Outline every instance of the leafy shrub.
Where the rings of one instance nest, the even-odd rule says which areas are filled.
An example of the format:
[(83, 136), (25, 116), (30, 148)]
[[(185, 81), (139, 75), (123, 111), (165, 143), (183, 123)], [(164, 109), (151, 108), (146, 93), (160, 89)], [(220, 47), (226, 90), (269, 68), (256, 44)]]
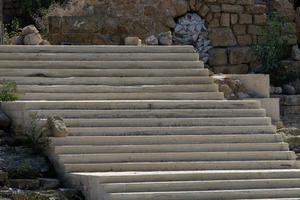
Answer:
[(3, 80), (2, 85), (0, 88), (0, 101), (15, 101), (19, 99), (18, 93), (17, 86), (16, 82), (8, 81), (4, 81)]
[(25, 160), (18, 168), (11, 170), (8, 171), (8, 174), (9, 178), (14, 179), (34, 179), (42, 176), (41, 175), (41, 174), (34, 169), (33, 169), (31, 164), (29, 160)]
[(259, 42), (254, 48), (256, 54), (262, 65), (261, 71), (265, 73), (271, 73), (275, 71), (280, 67), (279, 62), (283, 59), (287, 52), (288, 46), (289, 34), (291, 30), (291, 26), (287, 22), (285, 18), (275, 13), (271, 13), (268, 17), (267, 24), (264, 28), (262, 32), (262, 36)]
[(27, 130), (26, 135), (26, 142), (25, 144), (29, 147), (36, 153), (44, 153), (48, 148), (50, 144), (50, 140), (48, 136), (48, 132), (46, 128), (38, 125), (38, 121), (37, 114), (32, 114), (31, 117), (30, 128)]
[(7, 45), (11, 44), (11, 40), (12, 38), (20, 35), (21, 30), (20, 26), (20, 22), (19, 19), (15, 18), (10, 22), (12, 23), (6, 24), (4, 26), (3, 43), (6, 45)]

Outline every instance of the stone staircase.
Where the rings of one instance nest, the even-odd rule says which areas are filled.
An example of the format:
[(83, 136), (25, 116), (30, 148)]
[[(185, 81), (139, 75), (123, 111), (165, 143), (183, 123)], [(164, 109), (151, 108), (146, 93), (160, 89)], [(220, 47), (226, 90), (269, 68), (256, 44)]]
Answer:
[(70, 136), (63, 138), (53, 138), (49, 156), (66, 184), (81, 189), (89, 200), (207, 200), (234, 199), (300, 199), (300, 170), (296, 167), (295, 155), (283, 141), (280, 135), (275, 134), (276, 130), (258, 101), (249, 100), (239, 101), (229, 101), (225, 100), (197, 55), (191, 46), (153, 47), (112, 46), (0, 46), (0, 79), (16, 81), (23, 93), (21, 101), (2, 104), (3, 110), (14, 119), (15, 128), (27, 123), (31, 113), (37, 113), (41, 123), (45, 123), (46, 116), (57, 115), (63, 117), (70, 131)]

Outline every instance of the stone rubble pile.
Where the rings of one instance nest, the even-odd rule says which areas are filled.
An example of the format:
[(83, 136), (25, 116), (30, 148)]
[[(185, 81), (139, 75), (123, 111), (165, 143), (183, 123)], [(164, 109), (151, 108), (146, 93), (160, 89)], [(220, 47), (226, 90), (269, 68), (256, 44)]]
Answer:
[(201, 59), (206, 63), (208, 60), (209, 56), (208, 51), (213, 47), (210, 45), (210, 41), (208, 38), (208, 30), (206, 26), (205, 20), (201, 18), (198, 14), (194, 13), (187, 13), (187, 14), (180, 18), (179, 18), (173, 33), (173, 39), (175, 44), (188, 45), (193, 45), (198, 53), (199, 53)]
[(11, 42), (13, 46), (14, 45), (50, 45), (50, 43), (46, 40), (43, 39), (37, 28), (33, 25), (28, 25), (22, 29), (21, 35), (13, 38)]

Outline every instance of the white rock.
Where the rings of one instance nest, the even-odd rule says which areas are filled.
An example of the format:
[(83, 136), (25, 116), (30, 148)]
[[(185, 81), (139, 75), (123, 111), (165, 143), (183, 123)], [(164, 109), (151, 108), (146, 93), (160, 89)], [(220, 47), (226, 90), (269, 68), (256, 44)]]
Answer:
[(48, 117), (47, 122), (49, 130), (52, 136), (57, 137), (64, 137), (68, 136), (68, 130), (62, 118), (57, 116), (53, 116), (55, 117)]
[(172, 45), (173, 41), (172, 41), (173, 39), (171, 31), (167, 31), (169, 32), (164, 32), (159, 34), (158, 37), (158, 41), (160, 45)]
[(125, 40), (125, 45), (128, 45), (141, 46), (141, 39), (140, 39), (137, 37), (126, 37)]
[(145, 43), (148, 45), (158, 45), (158, 39), (153, 35), (150, 36), (145, 39)]

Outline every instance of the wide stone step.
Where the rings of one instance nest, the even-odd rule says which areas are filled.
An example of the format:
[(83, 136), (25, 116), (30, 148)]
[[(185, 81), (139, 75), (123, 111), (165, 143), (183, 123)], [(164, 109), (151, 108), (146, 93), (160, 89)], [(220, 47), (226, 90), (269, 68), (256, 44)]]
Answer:
[(39, 77), (57, 78), (78, 77), (164, 77), (193, 76), (208, 76), (210, 72), (206, 69), (21, 69), (23, 70), (17, 69), (8, 69), (0, 68), (0, 75), (4, 80), (6, 76)]
[(7, 68), (14, 69), (12, 68), (25, 69), (175, 69), (198, 68), (204, 68), (204, 63), (201, 61), (76, 61), (78, 62), (70, 61), (12, 61), (14, 60), (6, 61), (0, 60), (0, 68)]
[(151, 192), (129, 193), (119, 193), (109, 194), (108, 197), (109, 200), (141, 200), (139, 199), (148, 200), (154, 200), (152, 199), (161, 200), (204, 200), (211, 199), (209, 200), (230, 199), (238, 199), (243, 198), (241, 199), (250, 198), (252, 199), (257, 198), (291, 198), (295, 197), (299, 198), (300, 188), (282, 188), (280, 189), (261, 189), (229, 190), (222, 190), (200, 191), (183, 191), (173, 192), (175, 191), (169, 192)]
[(276, 127), (268, 125), (262, 126), (257, 125), (255, 126), (198, 126), (166, 127), (70, 127), (68, 128), (70, 135), (79, 136), (103, 136), (108, 135), (112, 136), (147, 135), (209, 135), (213, 134), (217, 135), (232, 134), (274, 134), (276, 131)]
[(209, 100), (220, 100), (224, 99), (223, 93), (219, 92), (189, 92), (191, 93), (183, 92), (172, 92), (140, 93), (135, 93), (130, 93), (26, 93), (21, 96), (21, 100), (27, 100), (31, 101), (38, 100), (59, 101), (78, 100)]
[(63, 138), (51, 138), (52, 144), (56, 146), (73, 145), (143, 145), (166, 144), (211, 144), (238, 143), (267, 143), (282, 142), (283, 140), (281, 135), (277, 134), (253, 134), (249, 135), (246, 134), (242, 135), (173, 135), (163, 136), (159, 135), (151, 136), (71, 136)]
[(45, 45), (46, 46), (24, 45), (23, 46), (17, 45), (18, 46), (12, 45), (2, 45), (0, 48), (0, 53), (29, 53), (27, 52), (36, 53), (47, 53), (45, 52), (52, 53), (154, 53), (152, 52), (161, 53), (195, 53), (194, 47), (190, 45), (182, 46), (183, 45), (177, 46), (131, 46), (121, 45), (123, 46), (117, 45), (53, 45), (49, 46)]
[(68, 176), (75, 181), (82, 178), (87, 177), (92, 177), (96, 180), (100, 182), (105, 184), (114, 183), (124, 183), (147, 182), (154, 182), (189, 181), (201, 181), (224, 180), (234, 180), (257, 179), (287, 179), (300, 178), (300, 169), (265, 169), (260, 170), (210, 170), (188, 171), (150, 171), (116, 172), (92, 172), (86, 173), (82, 172), (78, 173), (72, 173)]
[(71, 109), (100, 110), (104, 110), (137, 109), (135, 110), (144, 109), (260, 109), (260, 102), (255, 100), (233, 100), (235, 101), (227, 100), (114, 100), (110, 101), (106, 100), (102, 100), (88, 101), (89, 100), (72, 101), (48, 101), (47, 102), (41, 101), (33, 101), (11, 102), (3, 102), (3, 104), (10, 105), (14, 107), (23, 104), (25, 110), (34, 109)]
[(218, 86), (214, 84), (200, 84), (198, 85), (151, 85), (129, 86), (116, 86), (94, 85), (50, 85), (46, 86), (32, 85), (18, 85), (19, 92), (32, 93), (143, 93), (154, 92), (152, 93), (159, 92), (218, 92)]
[(250, 152), (183, 152), (145, 153), (116, 153), (94, 154), (61, 154), (57, 155), (59, 163), (70, 164), (76, 164), (83, 163), (81, 164), (102, 163), (112, 163), (147, 162), (180, 162), (203, 161), (239, 161), (266, 160), (291, 160), (296, 158), (295, 152), (285, 151), (276, 151), (272, 152), (266, 151), (254, 151)]
[(182, 118), (205, 117), (265, 117), (266, 113), (264, 109), (150, 109), (146, 110), (141, 109), (139, 110), (30, 110), (29, 113), (36, 113), (40, 116), (60, 116), (64, 118), (151, 118), (155, 117), (164, 118), (176, 118), (180, 117)]
[(121, 193), (144, 192), (158, 192), (171, 191), (191, 191), (214, 190), (230, 190), (253, 189), (259, 189), (292, 188), (300, 188), (300, 178), (284, 178), (282, 179), (257, 179), (235, 180), (223, 180), (201, 181), (180, 181), (158, 182), (146, 182), (124, 183), (117, 183), (103, 184), (104, 190), (108, 193)]
[[(229, 118), (119, 118), (99, 119), (95, 119), (75, 118), (73, 119), (69, 118), (63, 119), (68, 127), (158, 127), (187, 126), (240, 126), (271, 125), (271, 119), (267, 117), (250, 117), (236, 118), (233, 117)], [(42, 122), (46, 121), (46, 119), (41, 119)]]
[(44, 60), (49, 61), (170, 61), (168, 60), (175, 61), (199, 61), (199, 53), (160, 53), (154, 52), (156, 53), (0, 53), (0, 60), (23, 60), (27, 61), (31, 60), (42, 61)]
[(126, 86), (149, 85), (174, 85), (179, 84), (183, 85), (192, 84), (209, 84), (213, 83), (213, 79), (210, 77), (199, 76), (199, 77), (192, 76), (180, 77), (71, 77), (59, 78), (37, 77), (22, 77), (10, 76), (6, 76), (2, 78), (2, 80), (11, 81), (15, 81), (19, 85), (96, 85), (119, 86)]
[(186, 162), (188, 161), (178, 162), (132, 162), (124, 163), (120, 162), (112, 163), (97, 163), (75, 164), (65, 164), (63, 165), (65, 172), (98, 172), (121, 171), (158, 171), (195, 170), (222, 170), (255, 169), (289, 169), (295, 167), (295, 160), (255, 160), (253, 161), (194, 161)]
[(179, 152), (237, 152), (260, 151), (289, 151), (288, 143), (281, 143), (238, 143), (216, 144), (213, 145), (209, 144), (175, 144), (153, 145), (100, 145), (81, 145), (59, 146), (53, 146), (52, 149), (53, 153), (58, 154), (90, 154), (113, 153), (146, 153)]

